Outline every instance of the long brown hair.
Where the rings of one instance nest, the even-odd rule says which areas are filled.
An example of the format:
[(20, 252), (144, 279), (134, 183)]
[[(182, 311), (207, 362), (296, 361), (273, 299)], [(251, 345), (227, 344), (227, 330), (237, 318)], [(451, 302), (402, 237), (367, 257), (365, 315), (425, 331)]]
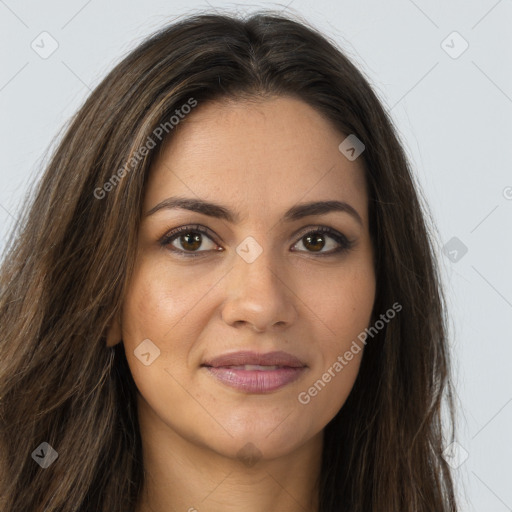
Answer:
[[(366, 145), (362, 157), (368, 186), (370, 230), (376, 256), (377, 292), (373, 315), (375, 319), (397, 301), (404, 309), (367, 344), (354, 388), (341, 410), (325, 428), (320, 487), (320, 511), (381, 512), (452, 512), (456, 510), (452, 480), (442, 452), (446, 445), (440, 417), (454, 425), (446, 334), (446, 313), (428, 211), (420, 196), (404, 151), (391, 122), (366, 79), (339, 49), (306, 23), (267, 11), (247, 17), (196, 13), (161, 29), (124, 58), (94, 90), (69, 124), (5, 250), (0, 275), (0, 495), (2, 512), (85, 512), (89, 511), (124, 512), (133, 510), (142, 487), (143, 463), (136, 405), (136, 387), (130, 373), (122, 343), (107, 349), (105, 335), (112, 319), (118, 314), (134, 262), (139, 223), (147, 173), (162, 142), (180, 128), (168, 121), (182, 105), (222, 98), (259, 98), (292, 94), (318, 110), (343, 134), (354, 134)], [(50, 446), (59, 457), (44, 469), (35, 459), (52, 455)], [(166, 137), (155, 136), (163, 125)]]

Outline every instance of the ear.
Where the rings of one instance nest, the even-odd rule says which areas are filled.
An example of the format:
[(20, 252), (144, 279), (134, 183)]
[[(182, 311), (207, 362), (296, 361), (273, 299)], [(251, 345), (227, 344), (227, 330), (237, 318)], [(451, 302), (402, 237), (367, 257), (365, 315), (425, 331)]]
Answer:
[(120, 321), (117, 314), (109, 325), (107, 333), (107, 344), (106, 342), (107, 347), (112, 347), (121, 341), (122, 341), (122, 330)]

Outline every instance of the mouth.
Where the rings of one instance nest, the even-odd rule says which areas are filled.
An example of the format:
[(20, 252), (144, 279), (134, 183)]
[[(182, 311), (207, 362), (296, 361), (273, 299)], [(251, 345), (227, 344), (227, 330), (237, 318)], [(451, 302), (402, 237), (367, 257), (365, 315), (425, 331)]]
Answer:
[(272, 352), (265, 354), (259, 354), (252, 352), (238, 352), (217, 357), (201, 365), (213, 377), (225, 385), (247, 393), (266, 393), (275, 391), (298, 379), (307, 369), (307, 365), (294, 356), (284, 352)]
[(307, 366), (299, 358), (286, 352), (278, 351), (263, 353), (259, 353), (251, 351), (239, 351), (218, 356), (204, 362), (202, 365), (212, 367), (232, 367), (249, 365), (271, 367), (273, 366), (297, 368)]

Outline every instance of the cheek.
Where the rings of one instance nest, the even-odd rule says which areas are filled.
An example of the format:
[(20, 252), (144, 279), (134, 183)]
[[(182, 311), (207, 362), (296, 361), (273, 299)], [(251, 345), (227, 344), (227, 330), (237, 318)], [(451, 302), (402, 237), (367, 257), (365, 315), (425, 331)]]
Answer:
[[(189, 297), (186, 292), (186, 286), (180, 285), (180, 280), (176, 279), (155, 262), (151, 263), (146, 259), (139, 262), (133, 275), (123, 303), (122, 320), (123, 341), (128, 362), (134, 378), (141, 392), (146, 388), (150, 393), (152, 389), (159, 389), (159, 382), (170, 377), (165, 372), (172, 362), (186, 365), (187, 344), (190, 337), (183, 329), (193, 327), (194, 323), (181, 321), (191, 309)], [(151, 363), (147, 366), (139, 359), (138, 355), (149, 352)], [(141, 345), (144, 341), (149, 339), (151, 343)], [(143, 352), (140, 347), (146, 347)]]
[[(195, 331), (201, 329), (194, 322), (186, 321), (193, 305), (199, 299), (194, 300), (193, 285), (185, 282), (157, 261), (142, 257), (138, 262), (125, 297), (122, 314), (123, 343), (130, 371), (138, 390), (151, 409), (156, 410), (164, 404), (177, 404), (181, 402), (177, 397), (179, 388), (173, 377), (183, 382), (187, 366), (187, 356), (191, 339), (195, 339)], [(144, 355), (150, 353), (146, 360), (150, 364), (144, 364)]]
[(202, 308), (200, 302), (211, 288), (213, 284), (208, 280), (194, 278), (184, 279), (183, 274), (179, 268), (173, 268), (164, 262), (154, 259), (144, 258), (138, 263), (130, 284), (123, 309), (123, 328), (131, 337), (144, 339), (153, 337), (165, 345), (167, 339), (176, 337), (173, 333), (179, 332), (188, 327), (198, 326), (197, 322), (188, 321)]
[[(334, 354), (327, 365), (320, 370), (300, 391), (298, 398), (299, 402), (304, 409), (303, 416), (314, 419), (315, 425), (320, 425), (324, 426), (331, 421), (343, 406), (347, 399), (352, 389), (358, 374), (363, 351), (362, 349), (358, 354), (352, 354), (350, 362), (344, 359), (344, 351)], [(337, 360), (338, 356), (342, 359)]]
[[(315, 417), (321, 422), (326, 423), (333, 418), (345, 402), (357, 377), (365, 345), (357, 338), (369, 325), (375, 297), (376, 286), (372, 266), (362, 265), (340, 270), (336, 276), (331, 276), (330, 285), (321, 287), (321, 292), (310, 298), (312, 317), (316, 318), (318, 339), (322, 340), (318, 345), (318, 351), (321, 356), (311, 376), (302, 388), (299, 402)], [(325, 338), (325, 331), (327, 326), (329, 335)]]
[[(313, 276), (313, 282), (325, 284), (317, 286), (314, 294), (310, 294), (307, 303), (320, 329), (327, 328), (332, 342), (328, 344), (328, 352), (340, 350), (349, 345), (354, 338), (367, 327), (370, 320), (375, 298), (376, 287), (374, 274), (371, 266), (362, 264), (344, 267), (340, 267), (339, 272), (331, 273), (327, 278), (323, 275)], [(311, 279), (305, 280), (302, 288), (306, 290), (306, 282), (310, 288)]]
[[(189, 377), (190, 365), (190, 353), (195, 341), (199, 339), (208, 319), (205, 309), (207, 302), (205, 298), (215, 284), (215, 280), (207, 276), (189, 275), (176, 265), (173, 269), (169, 263), (158, 258), (147, 256), (141, 256), (137, 264), (124, 300), (122, 319), (123, 341), (128, 362), (134, 379), (140, 391), (147, 396), (152, 396), (156, 389), (167, 389), (174, 384), (173, 377), (184, 383)], [(161, 351), (150, 365), (146, 366), (137, 358), (142, 342), (148, 339)]]

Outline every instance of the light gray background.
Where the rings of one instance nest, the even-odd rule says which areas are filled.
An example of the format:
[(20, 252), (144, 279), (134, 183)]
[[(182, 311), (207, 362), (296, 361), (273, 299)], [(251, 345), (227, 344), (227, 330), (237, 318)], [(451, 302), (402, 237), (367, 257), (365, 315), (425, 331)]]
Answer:
[[(512, 341), (510, 331), (512, 316), (511, 226), (512, 212), (512, 85), (511, 46), (512, 4), (511, 0), (459, 1), (394, 0), (378, 1), (292, 0), (288, 5), (266, 2), (240, 3), (163, 0), (68, 1), (0, 0), (0, 139), (1, 149), (0, 194), (0, 250), (18, 214), (24, 192), (39, 174), (45, 153), (66, 121), (105, 74), (144, 37), (179, 15), (202, 9), (237, 9), (245, 12), (264, 7), (297, 12), (339, 43), (372, 83), (397, 125), (439, 229), (439, 248), (456, 236), (469, 250), (448, 255), (439, 252), (450, 306), (451, 334), (457, 391), (460, 404), (458, 447), (452, 464), (463, 462), (455, 471), (464, 511), (512, 512), (512, 436)], [(43, 45), (39, 36), (44, 30), (51, 34), (60, 47), (46, 60), (31, 48), (31, 43)], [(456, 30), (470, 46), (456, 58), (464, 43), (451, 35)]]

